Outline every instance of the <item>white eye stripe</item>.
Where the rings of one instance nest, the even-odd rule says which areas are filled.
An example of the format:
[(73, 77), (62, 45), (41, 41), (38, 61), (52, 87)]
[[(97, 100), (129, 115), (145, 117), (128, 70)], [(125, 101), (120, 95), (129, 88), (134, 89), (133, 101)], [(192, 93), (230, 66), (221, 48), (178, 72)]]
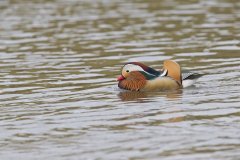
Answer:
[(125, 71), (129, 73), (129, 72), (136, 71), (140, 71), (144, 72), (149, 75), (153, 76), (157, 76), (156, 75), (146, 72), (143, 68), (137, 65), (132, 64), (128, 64), (123, 67), (123, 71)]
[(123, 70), (127, 71), (128, 69), (129, 72), (134, 71), (145, 71), (139, 66), (131, 64), (128, 64), (124, 66), (123, 69)]

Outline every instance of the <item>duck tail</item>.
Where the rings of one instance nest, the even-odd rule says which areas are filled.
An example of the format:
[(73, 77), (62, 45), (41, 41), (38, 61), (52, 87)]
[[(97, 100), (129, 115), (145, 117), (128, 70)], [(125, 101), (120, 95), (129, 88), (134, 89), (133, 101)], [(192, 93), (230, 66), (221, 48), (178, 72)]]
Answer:
[(182, 73), (182, 80), (187, 80), (191, 79), (191, 80), (200, 78), (200, 77), (204, 76), (204, 74), (192, 73)]
[(204, 74), (192, 73), (183, 73), (182, 76), (182, 84), (183, 88), (184, 88), (188, 87), (192, 85), (196, 82), (198, 78), (202, 77)]

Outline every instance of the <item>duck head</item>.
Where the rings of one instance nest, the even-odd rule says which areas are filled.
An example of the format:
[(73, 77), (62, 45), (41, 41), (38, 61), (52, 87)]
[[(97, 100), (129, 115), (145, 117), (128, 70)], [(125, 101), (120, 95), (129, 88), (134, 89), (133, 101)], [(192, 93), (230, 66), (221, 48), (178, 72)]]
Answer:
[(161, 74), (159, 71), (154, 70), (154, 69), (143, 64), (138, 62), (132, 62), (128, 63), (123, 66), (121, 74), (117, 79), (119, 82), (118, 84), (119, 88), (125, 89), (133, 91), (138, 91), (142, 89), (146, 85), (147, 81), (153, 79), (157, 77)]

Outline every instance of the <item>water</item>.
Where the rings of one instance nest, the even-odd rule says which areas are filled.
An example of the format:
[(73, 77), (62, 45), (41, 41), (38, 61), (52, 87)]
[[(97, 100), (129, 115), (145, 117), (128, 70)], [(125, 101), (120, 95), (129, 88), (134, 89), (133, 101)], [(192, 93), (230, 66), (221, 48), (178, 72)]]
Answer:
[[(27, 1), (1, 0), (0, 5), (0, 125), (0, 160), (15, 159), (53, 159), (114, 160), (136, 160), (143, 159), (156, 160), (160, 159), (169, 160), (238, 160), (240, 155), (240, 85), (240, 4), (238, 0), (197, 0), (181, 1), (165, 0), (159, 1), (149, 0), (85, 0)], [(172, 92), (121, 92), (117, 87), (116, 76), (120, 74), (121, 67), (125, 62), (134, 61), (139, 61), (156, 68), (161, 68), (162, 60), (173, 59), (180, 63), (184, 69), (206, 74), (192, 87)]]

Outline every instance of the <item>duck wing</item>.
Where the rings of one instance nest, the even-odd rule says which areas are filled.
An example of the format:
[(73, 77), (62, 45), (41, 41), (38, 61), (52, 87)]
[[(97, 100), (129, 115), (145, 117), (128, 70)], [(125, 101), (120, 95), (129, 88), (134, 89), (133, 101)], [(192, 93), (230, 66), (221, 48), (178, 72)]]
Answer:
[(174, 61), (170, 60), (165, 60), (163, 64), (164, 71), (165, 70), (167, 70), (167, 74), (166, 76), (173, 78), (175, 80), (180, 84), (178, 85), (182, 85), (182, 74), (180, 65)]

